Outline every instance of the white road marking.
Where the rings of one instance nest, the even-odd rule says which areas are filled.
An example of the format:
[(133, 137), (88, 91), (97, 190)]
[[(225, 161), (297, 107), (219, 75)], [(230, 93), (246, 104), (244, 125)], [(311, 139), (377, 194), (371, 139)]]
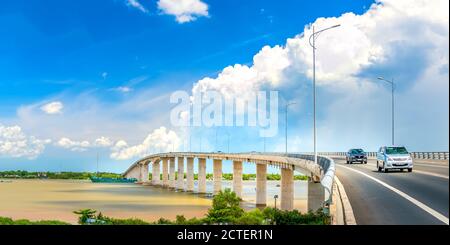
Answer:
[(438, 177), (442, 178), (449, 179), (449, 176), (439, 174), (435, 173), (429, 172), (419, 170), (415, 170), (414, 168), (413, 172), (416, 173), (427, 175), (434, 176), (434, 177)]
[[(442, 178), (449, 179), (449, 176), (435, 173), (431, 172), (425, 171), (414, 169), (413, 168), (413, 173), (423, 174), (426, 175)], [(376, 169), (376, 164), (369, 163), (366, 165), (372, 166)], [(415, 164), (413, 165), (417, 165), (419, 164)]]
[(440, 168), (444, 168), (449, 169), (449, 166), (441, 166), (429, 164), (415, 163), (413, 164), (415, 165), (427, 167)]
[(337, 165), (339, 166), (360, 174), (378, 183), (396, 193), (409, 201), (423, 210), (427, 212), (433, 216), (447, 225), (449, 225), (449, 218), (441, 214), (435, 210), (429, 207), (423, 203), (419, 201), (405, 193), (390, 185), (380, 180), (360, 171), (346, 166), (341, 165)]

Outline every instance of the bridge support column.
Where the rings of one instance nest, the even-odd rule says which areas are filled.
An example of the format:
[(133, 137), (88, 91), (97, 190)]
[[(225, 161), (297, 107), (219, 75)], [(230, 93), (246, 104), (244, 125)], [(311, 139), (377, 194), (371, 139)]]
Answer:
[(177, 189), (179, 190), (183, 190), (184, 188), (184, 157), (178, 157), (178, 166), (177, 183)]
[(140, 168), (139, 179), (140, 182), (145, 183), (149, 181), (149, 168), (148, 164), (140, 164)]
[(186, 191), (190, 192), (194, 191), (194, 159), (190, 157), (188, 157), (187, 160), (187, 176)]
[(152, 165), (152, 184), (155, 185), (160, 185), (160, 166), (159, 162), (154, 162)]
[(238, 197), (242, 198), (242, 188), (243, 184), (242, 175), (243, 169), (242, 165), (242, 161), (233, 161), (233, 190), (236, 194)]
[(284, 210), (292, 210), (294, 205), (294, 177), (293, 170), (285, 168), (281, 168), (281, 209)]
[(310, 210), (315, 211), (322, 207), (325, 199), (325, 193), (324, 189), (321, 184), (319, 179), (318, 178), (313, 176), (313, 177), (309, 178), (308, 183), (308, 193), (307, 208), (308, 212)]
[(162, 161), (162, 183), (163, 187), (167, 187), (169, 186), (168, 175), (168, 164), (169, 158), (163, 158)]
[(175, 188), (175, 159), (176, 158), (172, 157), (170, 158), (169, 159), (169, 187), (171, 188)]
[(265, 164), (256, 164), (256, 205), (259, 206), (266, 206), (267, 196), (267, 165)]
[(214, 195), (220, 192), (222, 187), (222, 160), (220, 159), (214, 159), (213, 162), (213, 176), (214, 186), (213, 193)]
[(198, 161), (198, 192), (201, 193), (206, 193), (206, 159), (202, 158), (199, 158)]

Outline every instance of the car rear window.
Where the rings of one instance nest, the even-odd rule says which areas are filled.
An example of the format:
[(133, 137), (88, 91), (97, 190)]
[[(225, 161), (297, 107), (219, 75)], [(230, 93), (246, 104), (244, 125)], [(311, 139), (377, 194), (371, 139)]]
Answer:
[(363, 153), (365, 152), (361, 149), (352, 149), (351, 152), (353, 154), (358, 154)]
[(386, 154), (409, 154), (405, 147), (386, 147)]

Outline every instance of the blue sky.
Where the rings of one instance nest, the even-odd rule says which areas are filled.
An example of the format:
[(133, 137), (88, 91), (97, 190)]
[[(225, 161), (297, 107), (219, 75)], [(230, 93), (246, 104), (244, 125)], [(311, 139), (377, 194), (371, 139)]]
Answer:
[[(311, 84), (309, 57), (310, 50), (301, 34), (310, 32), (310, 23), (325, 27), (332, 23), (342, 23), (342, 30), (322, 34), (318, 59), (319, 99), (318, 103), (319, 151), (343, 151), (351, 147), (363, 147), (370, 151), (390, 142), (389, 88), (375, 80), (376, 76), (396, 77), (398, 97), (397, 139), (399, 143), (415, 151), (448, 151), (448, 11), (442, 9), (446, 1), (436, 1), (417, 13), (413, 7), (424, 5), (422, 1), (405, 2), (385, 1), (295, 1), (192, 0), (178, 12), (174, 12), (179, 1), (167, 0), (33, 1), (5, 1), (0, 11), (0, 133), (0, 169), (57, 170), (95, 170), (95, 154), (100, 151), (103, 170), (121, 172), (142, 154), (142, 146), (147, 153), (159, 152), (155, 143), (145, 143), (145, 139), (175, 132), (179, 141), (179, 150), (188, 150), (185, 130), (169, 124), (170, 93), (179, 89), (191, 92), (197, 83), (209, 88), (218, 83), (229, 89), (229, 82), (219, 78), (226, 67), (238, 64), (255, 69), (258, 74), (272, 74), (267, 78), (260, 78), (257, 84), (280, 92), (282, 98), (296, 101), (289, 118), (290, 151), (312, 151)], [(262, 150), (262, 144), (256, 129), (220, 127), (219, 132), (228, 132), (231, 136), (230, 151)], [(227, 141), (222, 136), (216, 144), (214, 137), (216, 129), (198, 128), (191, 133), (194, 140), (192, 150), (198, 147), (201, 136), (204, 150), (226, 150)], [(277, 136), (266, 140), (267, 150), (280, 151), (284, 149), (284, 133), (280, 130)], [(242, 74), (234, 66), (232, 73), (239, 78)], [(114, 151), (123, 153), (120, 159), (111, 155)], [(286, 60), (286, 67), (271, 69)], [(280, 113), (279, 129), (285, 127)], [(117, 142), (127, 142), (118, 148)], [(167, 131), (156, 131), (164, 126)], [(239, 83), (252, 83), (243, 79)], [(213, 81), (203, 81), (208, 76)], [(416, 32), (425, 33), (418, 37)]]

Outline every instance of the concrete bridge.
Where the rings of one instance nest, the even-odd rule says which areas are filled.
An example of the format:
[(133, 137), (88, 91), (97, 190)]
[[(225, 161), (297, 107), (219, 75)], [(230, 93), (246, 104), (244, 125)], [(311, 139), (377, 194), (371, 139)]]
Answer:
[[(331, 203), (335, 168), (334, 161), (330, 158), (323, 156), (318, 156), (318, 164), (314, 164), (314, 156), (306, 154), (286, 154), (240, 153), (239, 154), (211, 153), (174, 152), (175, 153), (162, 153), (148, 156), (137, 161), (130, 166), (124, 174), (125, 177), (138, 179), (138, 183), (164, 187), (165, 188), (202, 193), (206, 193), (206, 159), (212, 159), (213, 163), (213, 194), (218, 193), (222, 188), (222, 170), (223, 160), (228, 160), (232, 161), (233, 167), (233, 191), (240, 197), (242, 197), (242, 188), (243, 184), (242, 175), (243, 164), (256, 164), (256, 206), (264, 206), (267, 204), (267, 165), (274, 166), (280, 169), (281, 175), (281, 194), (280, 198), (281, 202), (280, 208), (284, 210), (292, 210), (294, 206), (294, 171), (300, 171), (309, 175), (307, 209), (314, 211), (321, 207), (328, 209)], [(198, 189), (194, 191), (194, 159), (198, 158)], [(150, 183), (149, 179), (149, 165), (152, 164), (152, 179)], [(186, 182), (184, 175), (186, 166)]]

